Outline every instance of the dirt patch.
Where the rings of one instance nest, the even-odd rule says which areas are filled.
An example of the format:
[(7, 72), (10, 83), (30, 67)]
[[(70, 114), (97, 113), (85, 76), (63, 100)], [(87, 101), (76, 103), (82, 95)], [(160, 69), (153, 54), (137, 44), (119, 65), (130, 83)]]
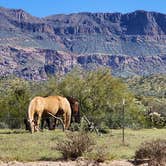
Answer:
[[(42, 161), (26, 162), (22, 162), (14, 161), (6, 162), (0, 161), (0, 166), (136, 166), (130, 162), (126, 160), (118, 160), (110, 161), (106, 161), (102, 163), (97, 162), (93, 160), (87, 160), (84, 158), (78, 158), (78, 159), (74, 161), (68, 160), (70, 161)], [(149, 164), (146, 163), (138, 165), (139, 166), (149, 166), (147, 165)]]
[(80, 159), (75, 161), (45, 161), (29, 162), (21, 162), (13, 161), (4, 163), (6, 162), (0, 162), (0, 166), (134, 166), (134, 165), (127, 161), (107, 161), (103, 163), (99, 163), (94, 161), (84, 160)]

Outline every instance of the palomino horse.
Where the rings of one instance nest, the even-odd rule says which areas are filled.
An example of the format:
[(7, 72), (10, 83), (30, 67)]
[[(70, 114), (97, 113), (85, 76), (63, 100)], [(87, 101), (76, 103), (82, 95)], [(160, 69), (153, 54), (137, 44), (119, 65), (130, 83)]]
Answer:
[[(69, 101), (64, 97), (60, 96), (56, 96), (40, 97), (39, 96), (32, 99), (29, 105), (28, 112), (28, 120), (30, 124), (30, 128), (32, 133), (36, 130), (38, 130), (41, 119), (43, 113), (47, 113), (47, 112), (52, 114), (55, 115), (59, 112), (64, 115), (63, 116), (63, 117), (65, 129), (68, 129), (70, 125), (71, 117), (71, 109)], [(38, 116), (37, 122), (35, 125), (35, 121), (34, 117), (37, 113), (37, 117)]]

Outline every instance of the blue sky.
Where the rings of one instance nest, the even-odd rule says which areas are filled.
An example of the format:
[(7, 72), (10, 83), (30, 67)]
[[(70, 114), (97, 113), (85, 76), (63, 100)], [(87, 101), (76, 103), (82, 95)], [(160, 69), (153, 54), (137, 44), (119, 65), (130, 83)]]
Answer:
[(0, 0), (0, 6), (3, 7), (9, 8), (22, 9), (26, 11), (34, 16), (42, 17), (47, 16), (54, 14), (65, 14), (83, 12), (119, 12), (124, 13), (131, 12), (137, 10), (141, 10), (154, 11), (164, 13), (166, 13), (166, 0)]

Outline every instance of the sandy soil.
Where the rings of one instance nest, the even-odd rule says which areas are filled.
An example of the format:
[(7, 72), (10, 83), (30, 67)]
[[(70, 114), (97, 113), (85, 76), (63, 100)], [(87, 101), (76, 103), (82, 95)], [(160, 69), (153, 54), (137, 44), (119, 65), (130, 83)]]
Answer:
[[(80, 160), (72, 161), (45, 161), (29, 162), (19, 162), (15, 161), (7, 162), (1, 162), (0, 160), (0, 166), (134, 166), (133, 164), (127, 161), (122, 160), (118, 161), (110, 161), (102, 163), (97, 163), (99, 162), (85, 160), (79, 159)], [(143, 165), (141, 166), (148, 166), (145, 164)]]

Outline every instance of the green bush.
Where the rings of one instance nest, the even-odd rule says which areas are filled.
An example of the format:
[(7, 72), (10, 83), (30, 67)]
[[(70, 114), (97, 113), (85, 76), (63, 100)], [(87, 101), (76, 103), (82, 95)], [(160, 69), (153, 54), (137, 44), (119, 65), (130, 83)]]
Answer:
[(86, 133), (82, 132), (70, 132), (66, 134), (66, 139), (59, 141), (56, 146), (55, 149), (62, 153), (64, 159), (75, 159), (83, 155), (83, 153), (91, 151), (93, 146), (95, 143), (91, 136)]
[(148, 159), (148, 165), (151, 166), (165, 166), (166, 162), (166, 140), (156, 139), (158, 140), (149, 141), (151, 142), (146, 142), (142, 143), (140, 147), (135, 153), (135, 159), (136, 161), (142, 159), (142, 160), (147, 159)]
[(1, 119), (6, 120), (6, 124), (7, 124), (9, 128), (21, 128), (19, 127), (23, 126), (23, 119), (25, 118), (28, 107), (30, 94), (30, 86), (29, 82), (19, 78), (17, 78), (13, 77), (15, 78), (11, 78), (1, 79), (0, 82), (0, 118), (3, 118)]

